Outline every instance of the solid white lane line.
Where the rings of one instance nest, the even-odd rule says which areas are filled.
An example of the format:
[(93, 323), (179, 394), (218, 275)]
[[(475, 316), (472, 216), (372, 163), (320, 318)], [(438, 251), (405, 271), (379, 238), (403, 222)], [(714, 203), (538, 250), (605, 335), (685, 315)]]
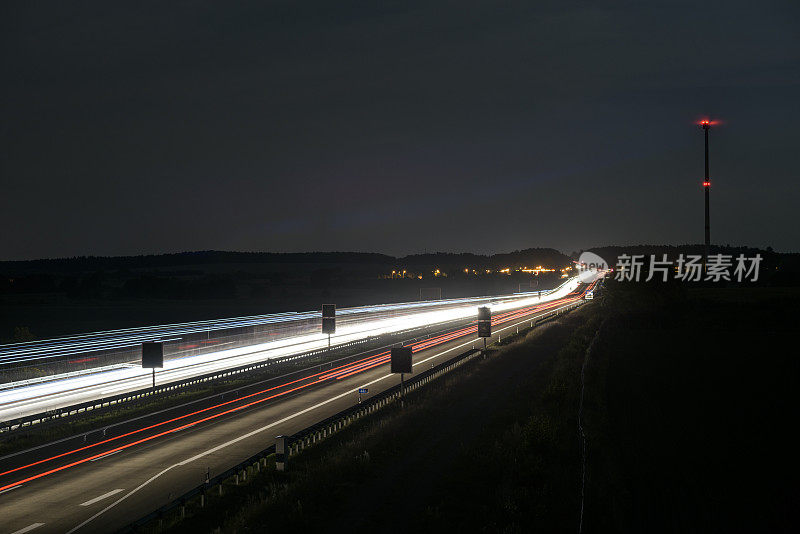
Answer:
[(18, 488), (22, 486), (22, 484), (20, 484), (10, 488), (0, 491), (0, 494), (2, 494), (13, 490)]
[[(72, 534), (146, 486), (164, 474), (176, 467), (180, 467), (241, 441), (308, 412), (347, 396), (357, 393), (359, 388), (371, 385), (396, 375), (390, 373), (309, 407), (231, 440), (192, 457), (167, 467), (124, 495), (78, 525), (65, 534)], [(414, 366), (419, 365), (453, 351), (473, 344), (476, 340), (472, 339), (466, 342), (428, 357), (413, 364)], [(568, 304), (559, 308), (548, 310), (549, 312), (568, 307)], [(528, 319), (515, 324), (521, 324), (531, 320)]]
[(195, 423), (181, 428), (177, 428), (177, 429), (171, 431), (170, 433), (174, 433), (179, 432), (183, 430), (186, 430), (195, 426), (197, 424)]
[(14, 532), (11, 534), (23, 534), (31, 531), (44, 525), (44, 523), (34, 523), (30, 525)]
[(80, 504), (80, 506), (85, 506), (83, 507), (89, 506), (114, 495), (120, 492), (124, 491), (124, 489), (115, 489), (95, 498)]

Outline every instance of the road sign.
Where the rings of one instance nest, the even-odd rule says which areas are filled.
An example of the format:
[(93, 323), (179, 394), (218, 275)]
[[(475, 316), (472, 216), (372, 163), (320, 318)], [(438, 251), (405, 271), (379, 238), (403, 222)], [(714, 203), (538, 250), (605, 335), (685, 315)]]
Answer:
[(335, 304), (322, 304), (322, 333), (329, 334), (335, 333), (335, 313), (336, 309)]
[(478, 310), (478, 337), (491, 337), (491, 312), (490, 308), (486, 307), (479, 307)]
[(142, 342), (142, 368), (163, 368), (163, 342)]
[(412, 373), (412, 348), (408, 345), (407, 347), (391, 348), (391, 373)]
[(585, 299), (588, 300), (592, 300), (593, 298), (593, 291), (587, 291), (585, 295)]
[(364, 394), (368, 393), (368, 388), (359, 388), (358, 393), (360, 394)]

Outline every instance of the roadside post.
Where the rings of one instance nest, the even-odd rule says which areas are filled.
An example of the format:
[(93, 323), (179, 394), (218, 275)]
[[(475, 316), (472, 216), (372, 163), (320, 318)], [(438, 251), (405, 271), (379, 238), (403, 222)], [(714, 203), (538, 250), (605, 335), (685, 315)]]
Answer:
[(287, 436), (281, 435), (276, 437), (275, 453), (276, 457), (276, 471), (286, 471), (288, 466), (287, 456), (286, 451), (286, 446)]
[(412, 374), (412, 346), (407, 346), (405, 347), (391, 348), (391, 373), (399, 373), (401, 376), (401, 407), (404, 407), (404, 374), (407, 373)]
[(163, 368), (163, 342), (142, 342), (142, 368), (152, 368), (152, 382), (154, 390), (156, 385), (155, 380), (155, 373), (156, 368)]

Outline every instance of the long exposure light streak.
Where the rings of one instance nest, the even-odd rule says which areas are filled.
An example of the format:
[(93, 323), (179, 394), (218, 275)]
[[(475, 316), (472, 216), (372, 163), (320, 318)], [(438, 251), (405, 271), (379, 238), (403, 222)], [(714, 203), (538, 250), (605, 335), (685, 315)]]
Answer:
[[(132, 366), (124, 368), (107, 370), (101, 373), (76, 376), (0, 391), (0, 422), (53, 409), (148, 387), (152, 379), (148, 370)], [(168, 383), (240, 366), (326, 348), (328, 340), (326, 335), (316, 332), (273, 341), (168, 360), (158, 374), (160, 383)], [(359, 341), (366, 338), (471, 318), (477, 313), (474, 300), (460, 299), (454, 308), (450, 300), (446, 309), (429, 311), (419, 303), (414, 303), (418, 313), (389, 318), (370, 319), (368, 315), (357, 323), (346, 324), (333, 336), (332, 343), (338, 345)], [(572, 279), (546, 295), (523, 294), (492, 298), (489, 307), (496, 313), (518, 309), (563, 298), (578, 286), (577, 279)]]
[[(336, 368), (313, 374), (237, 398), (156, 423), (59, 454), (0, 472), (0, 477), (6, 476), (118, 441), (153, 430), (158, 432), (100, 452), (96, 452), (90, 455), (0, 486), (0, 492), (14, 488), (20, 485), (75, 466), (104, 457), (175, 432), (234, 413), (318, 384), (322, 381), (334, 379), (342, 379), (388, 363), (389, 358), (387, 350), (355, 361), (341, 365)], [(568, 298), (547, 304), (541, 304), (511, 311), (494, 317), (493, 324), (502, 324), (538, 311), (544, 311), (573, 301), (581, 297), (581, 293)], [(476, 326), (468, 326), (413, 344), (413, 351), (418, 352), (476, 332)], [(159, 430), (172, 424), (181, 422), (178, 426)], [(187, 420), (202, 414), (200, 419)], [(217, 413), (208, 413), (222, 409)]]

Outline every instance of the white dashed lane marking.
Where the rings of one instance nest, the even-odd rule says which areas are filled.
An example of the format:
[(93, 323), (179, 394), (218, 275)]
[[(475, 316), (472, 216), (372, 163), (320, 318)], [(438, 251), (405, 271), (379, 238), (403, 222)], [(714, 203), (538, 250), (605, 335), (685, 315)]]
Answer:
[(30, 525), (14, 532), (11, 534), (23, 534), (31, 531), (44, 525), (44, 523), (34, 523)]
[(108, 454), (95, 458), (91, 460), (90, 461), (94, 462), (108, 457), (118, 453), (122, 451), (121, 450), (117, 450)]
[(115, 489), (109, 492), (90, 500), (80, 504), (80, 506), (85, 506), (83, 507), (89, 506), (114, 495), (120, 492), (124, 491), (124, 489)]

